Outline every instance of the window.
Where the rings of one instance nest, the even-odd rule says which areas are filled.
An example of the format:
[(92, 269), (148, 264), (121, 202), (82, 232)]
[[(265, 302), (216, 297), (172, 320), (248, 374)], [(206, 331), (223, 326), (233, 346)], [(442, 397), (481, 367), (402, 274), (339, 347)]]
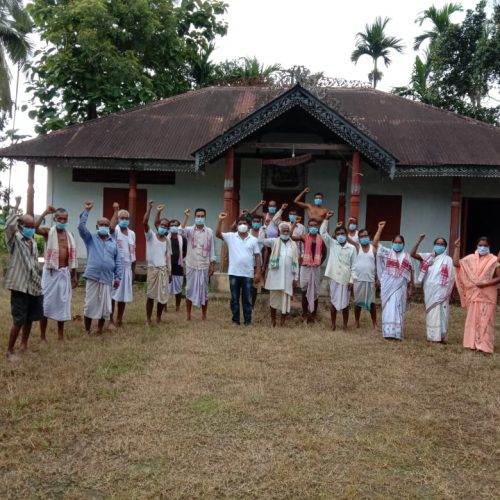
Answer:
[[(72, 178), (73, 182), (85, 182), (108, 183), (117, 183), (128, 184), (128, 171), (124, 170), (110, 169), (96, 169), (74, 168), (72, 171)], [(137, 171), (137, 180), (138, 184), (151, 184), (174, 185), (176, 179), (175, 172), (167, 171)]]
[(382, 195), (367, 195), (366, 208), (366, 227), (372, 237), (376, 233), (378, 226), (378, 222), (383, 221), (387, 221), (382, 236), (382, 240), (387, 241), (391, 240), (400, 233), (401, 219), (402, 196)]

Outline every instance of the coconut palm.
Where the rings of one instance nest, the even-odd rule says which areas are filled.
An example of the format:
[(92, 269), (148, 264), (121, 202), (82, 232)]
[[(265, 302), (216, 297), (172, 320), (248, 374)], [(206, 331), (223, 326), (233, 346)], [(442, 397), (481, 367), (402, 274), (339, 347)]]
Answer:
[(9, 62), (14, 64), (23, 66), (26, 62), (31, 50), (27, 35), (31, 32), (33, 23), (29, 15), (24, 8), (22, 0), (0, 0), (0, 111), (11, 113), (12, 101), (10, 89), (11, 74), (9, 70)]
[(366, 24), (364, 32), (359, 32), (356, 36), (356, 47), (351, 56), (351, 60), (356, 64), (360, 57), (364, 55), (370, 56), (373, 61), (373, 70), (369, 73), (369, 78), (374, 88), (376, 88), (378, 82), (381, 78), (382, 74), (378, 69), (377, 63), (379, 58), (383, 58), (385, 66), (388, 67), (392, 62), (389, 56), (391, 49), (399, 53), (403, 52), (404, 46), (401, 39), (386, 34), (385, 29), (391, 18), (385, 18), (377, 17), (372, 25)]
[(424, 41), (429, 40), (431, 45), (451, 24), (451, 15), (457, 12), (463, 11), (462, 5), (458, 3), (449, 3), (440, 8), (433, 6), (423, 11), (415, 21), (421, 26), (427, 20), (431, 21), (433, 25), (432, 29), (426, 31), (415, 38), (414, 45), (414, 49), (418, 50)]

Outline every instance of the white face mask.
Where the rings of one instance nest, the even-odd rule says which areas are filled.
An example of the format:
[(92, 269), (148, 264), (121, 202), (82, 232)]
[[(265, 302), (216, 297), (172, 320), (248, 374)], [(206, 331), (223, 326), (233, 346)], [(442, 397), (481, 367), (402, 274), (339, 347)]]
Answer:
[(245, 224), (239, 224), (238, 227), (238, 232), (243, 233), (247, 233), (248, 231), (248, 226)]

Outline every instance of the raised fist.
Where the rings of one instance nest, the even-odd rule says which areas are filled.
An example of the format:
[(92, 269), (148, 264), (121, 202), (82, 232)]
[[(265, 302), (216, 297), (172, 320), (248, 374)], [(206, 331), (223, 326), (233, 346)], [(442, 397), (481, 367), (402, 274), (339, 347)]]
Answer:
[(298, 215), (297, 215), (295, 220), (296, 220), (297, 223), (300, 223), (302, 221), (302, 217)]
[(378, 223), (378, 227), (382, 229), (385, 227), (386, 223), (386, 221), (382, 221)]
[(288, 208), (288, 203), (283, 203), (281, 206), (282, 211), (283, 210), (286, 210), (287, 206)]
[(184, 212), (185, 216), (188, 217), (192, 214), (191, 213), (190, 209), (186, 209)]
[(88, 201), (84, 204), (84, 208), (89, 211), (93, 208), (94, 204), (94, 202), (92, 201)]
[(459, 237), (455, 242), (454, 244), (456, 248), (460, 248), (460, 243), (461, 241)]
[(334, 214), (334, 212), (330, 210), (326, 213), (326, 219), (330, 219)]
[(46, 209), (46, 213), (49, 214), (54, 214), (56, 212), (56, 208), (52, 206), (48, 206)]
[(341, 220), (340, 219), (337, 223), (336, 227), (342, 227), (344, 224), (345, 223)]
[(151, 199), (148, 203), (148, 208), (151, 209), (152, 209), (153, 205), (154, 205), (154, 201), (152, 200)]
[(242, 211), (241, 209), (240, 216), (245, 216), (249, 214), (249, 213), (248, 209), (243, 209)]
[(165, 204), (158, 204), (157, 207), (157, 211), (160, 212), (165, 208)]
[(219, 220), (223, 220), (227, 218), (227, 213), (223, 212), (222, 211), (219, 215)]
[(15, 205), (17, 209), (20, 205), (22, 197), (21, 196), (17, 196), (16, 198), (15, 196), (16, 205)]
[(262, 206), (266, 205), (266, 201), (265, 200), (261, 200), (260, 202), (260, 206)]
[(310, 189), (311, 188), (307, 187), (304, 189), (304, 193), (310, 193)]
[(113, 205), (113, 209), (115, 212), (119, 210), (120, 208), (119, 204), (116, 202), (114, 202)]
[(425, 238), (425, 234), (420, 234), (419, 237), (419, 241), (423, 241)]

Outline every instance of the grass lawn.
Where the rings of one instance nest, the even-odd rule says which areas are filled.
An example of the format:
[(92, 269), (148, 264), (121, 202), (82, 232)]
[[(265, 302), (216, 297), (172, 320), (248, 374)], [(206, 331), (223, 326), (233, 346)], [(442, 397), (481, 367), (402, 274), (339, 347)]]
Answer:
[[(0, 360), (0, 498), (264, 498), (500, 498), (500, 355), (485, 356), (462, 350), (461, 343), (464, 311), (453, 307), (449, 345), (429, 345), (425, 339), (425, 318), (422, 304), (409, 304), (405, 343), (388, 343), (368, 329), (368, 317), (363, 317), (366, 329), (330, 332), (327, 311), (322, 309), (323, 325), (305, 328), (297, 317), (285, 329), (270, 330), (264, 304), (255, 312), (257, 326), (248, 329), (231, 327), (228, 302), (211, 302), (208, 322), (201, 323), (199, 310), (189, 325), (182, 314), (168, 312), (164, 325), (148, 328), (144, 325), (144, 292), (136, 291), (137, 302), (126, 310), (126, 327), (101, 338), (84, 336), (81, 321), (67, 325), (67, 341), (58, 343), (53, 322), (50, 326), (48, 348), (40, 346), (38, 326), (32, 335), (31, 351), (18, 364)], [(3, 319), (2, 350), (6, 345), (10, 319), (8, 294), (0, 292), (0, 312)], [(83, 294), (78, 288), (73, 310), (81, 314)]]

